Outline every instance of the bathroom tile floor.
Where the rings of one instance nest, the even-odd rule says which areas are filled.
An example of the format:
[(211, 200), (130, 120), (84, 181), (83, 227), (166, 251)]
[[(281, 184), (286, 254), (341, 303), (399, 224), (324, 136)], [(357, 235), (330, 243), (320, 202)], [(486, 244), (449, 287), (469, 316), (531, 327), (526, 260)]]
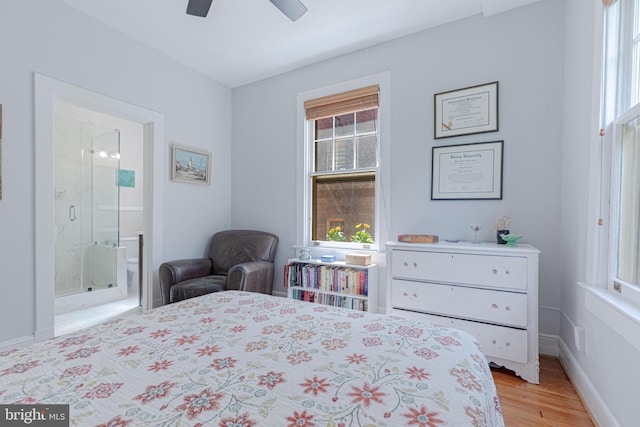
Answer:
[(62, 314), (55, 316), (54, 332), (55, 336), (65, 335), (111, 319), (122, 315), (131, 312), (138, 310), (138, 297), (134, 296), (129, 298), (72, 312)]

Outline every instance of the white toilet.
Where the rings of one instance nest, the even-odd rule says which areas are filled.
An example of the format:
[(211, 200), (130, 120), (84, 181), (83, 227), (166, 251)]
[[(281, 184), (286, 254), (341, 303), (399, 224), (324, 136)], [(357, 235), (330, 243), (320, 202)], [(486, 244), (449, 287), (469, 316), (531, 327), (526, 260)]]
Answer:
[(133, 258), (127, 258), (127, 290), (130, 292), (137, 292), (139, 288), (138, 289), (139, 267), (139, 257)]

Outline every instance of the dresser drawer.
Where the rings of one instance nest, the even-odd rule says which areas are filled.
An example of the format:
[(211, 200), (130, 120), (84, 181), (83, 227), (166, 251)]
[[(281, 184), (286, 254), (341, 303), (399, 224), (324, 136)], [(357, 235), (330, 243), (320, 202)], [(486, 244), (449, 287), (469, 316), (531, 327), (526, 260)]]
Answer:
[(525, 328), (527, 324), (527, 294), (518, 293), (432, 283), (407, 281), (394, 279), (392, 283), (392, 307), (462, 318)]
[(444, 326), (457, 328), (465, 331), (475, 336), (480, 344), (482, 350), (486, 356), (522, 363), (528, 363), (527, 331), (518, 329), (481, 323), (449, 318), (445, 317), (394, 309), (391, 314), (420, 321), (424, 321)]
[(439, 252), (424, 252), (397, 250), (392, 253), (391, 273), (393, 277), (399, 278), (439, 282), (467, 284), (489, 287), (522, 290), (527, 290), (527, 262), (525, 257), (509, 256), (479, 255)]

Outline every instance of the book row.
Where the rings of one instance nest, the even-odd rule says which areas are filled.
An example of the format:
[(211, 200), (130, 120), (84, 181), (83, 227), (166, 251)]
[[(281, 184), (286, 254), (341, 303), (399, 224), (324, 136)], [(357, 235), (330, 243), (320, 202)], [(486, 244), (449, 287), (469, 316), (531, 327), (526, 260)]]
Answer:
[(293, 289), (290, 296), (294, 299), (303, 301), (314, 302), (320, 304), (340, 307), (363, 311), (368, 311), (368, 301), (362, 299), (345, 296), (308, 291)]
[(284, 277), (286, 286), (297, 286), (356, 295), (368, 296), (368, 270), (340, 266), (309, 264), (294, 263), (285, 264)]

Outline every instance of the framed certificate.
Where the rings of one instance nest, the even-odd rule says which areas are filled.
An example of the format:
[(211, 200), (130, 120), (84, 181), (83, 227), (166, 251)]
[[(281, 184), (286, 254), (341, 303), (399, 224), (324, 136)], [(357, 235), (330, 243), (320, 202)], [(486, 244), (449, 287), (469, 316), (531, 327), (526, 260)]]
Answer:
[(491, 83), (440, 93), (434, 95), (434, 110), (435, 114), (434, 129), (435, 139), (470, 134), (498, 131), (498, 81)]
[(503, 141), (493, 141), (495, 142), (478, 143), (437, 147), (432, 147), (432, 183), (431, 200), (466, 200), (487, 199), (502, 200), (502, 185)]

